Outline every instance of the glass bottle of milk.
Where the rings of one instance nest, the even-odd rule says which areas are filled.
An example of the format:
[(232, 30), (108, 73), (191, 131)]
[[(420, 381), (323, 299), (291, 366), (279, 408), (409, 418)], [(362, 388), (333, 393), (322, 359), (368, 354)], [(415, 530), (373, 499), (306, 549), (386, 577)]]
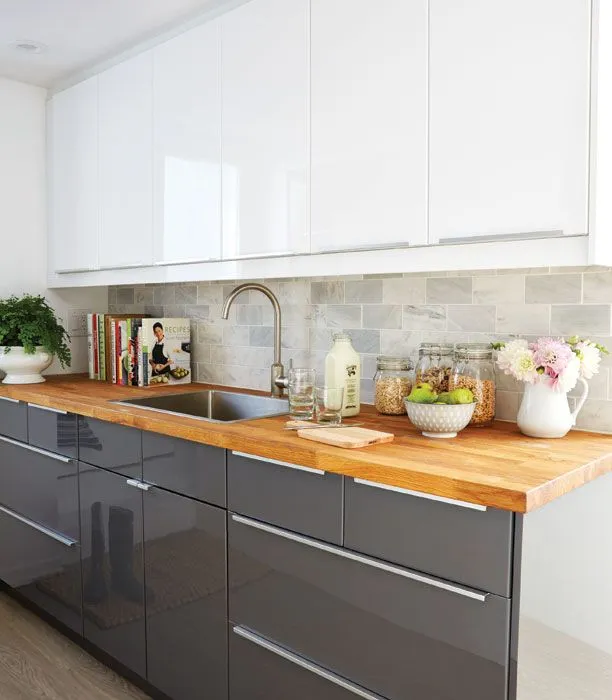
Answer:
[(353, 347), (349, 335), (342, 333), (333, 334), (333, 345), (326, 357), (325, 364), (325, 385), (332, 387), (344, 387), (344, 395), (342, 411), (342, 417), (356, 416), (360, 411), (360, 382), (361, 376), (360, 357)]

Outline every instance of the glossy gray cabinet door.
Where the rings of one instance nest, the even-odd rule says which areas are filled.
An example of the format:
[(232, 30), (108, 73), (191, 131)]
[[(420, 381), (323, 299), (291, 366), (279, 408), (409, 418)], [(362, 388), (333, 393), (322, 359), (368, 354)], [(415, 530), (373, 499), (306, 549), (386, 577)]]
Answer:
[(230, 626), (230, 700), (357, 700), (362, 697), (368, 700), (385, 700), (347, 681), (275, 644), (239, 627)]
[(156, 488), (150, 488), (144, 495), (145, 546), (144, 551), (146, 591), (148, 681), (171, 698), (178, 700), (222, 699), (227, 697), (227, 608), (226, 585), (226, 512), (221, 509)]
[(211, 503), (222, 507), (226, 506), (226, 453), (223, 449), (149, 432), (142, 432), (143, 450), (143, 480), (147, 482), (183, 495)]
[(341, 545), (343, 528), (342, 517), (342, 476), (286, 463), (282, 463), (228, 451), (228, 508), (233, 511), (301, 533)]
[(5, 397), (0, 397), (0, 434), (20, 441), (27, 442), (27, 404)]
[(411, 698), (445, 700), (506, 700), (508, 686), (510, 601), (505, 598), (454, 585), (282, 530), (232, 514), (228, 520), (229, 612), (231, 622), (245, 627), (363, 687), (391, 700), (404, 700)]
[(508, 597), (511, 593), (514, 517), (511, 512), (421, 496), (347, 478), (345, 482), (345, 546), (352, 549), (411, 568)]
[(126, 475), (138, 479), (142, 479), (142, 445), (141, 430), (86, 417), (79, 416), (78, 422), (79, 436), (79, 460), (84, 462)]
[(73, 458), (77, 458), (78, 454), (77, 427), (77, 419), (76, 415), (61, 411), (36, 406), (28, 403), (28, 441), (31, 445)]
[(130, 478), (80, 462), (79, 468), (82, 545), (84, 637), (140, 676), (146, 678), (144, 574), (143, 543), (143, 491)]

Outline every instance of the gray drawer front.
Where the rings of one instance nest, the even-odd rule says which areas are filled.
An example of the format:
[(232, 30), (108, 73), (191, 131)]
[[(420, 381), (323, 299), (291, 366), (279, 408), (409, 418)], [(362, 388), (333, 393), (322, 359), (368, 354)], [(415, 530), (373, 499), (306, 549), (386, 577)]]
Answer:
[(467, 504), (436, 500), (378, 486), (359, 483), (348, 477), (345, 484), (345, 546), (352, 549), (414, 569), (507, 597), (511, 596), (511, 575), (513, 531), (513, 513), (495, 509), (477, 509)]
[(322, 668), (243, 628), (230, 626), (230, 700), (357, 700), (362, 697), (368, 700), (384, 700), (378, 696), (356, 686)]
[(79, 430), (79, 460), (84, 462), (139, 479), (142, 477), (142, 439), (140, 430), (90, 418), (79, 416), (78, 422)]
[(0, 437), (0, 504), (34, 521), (77, 540), (79, 536), (77, 463), (65, 457), (44, 452), (25, 444), (14, 442), (7, 438)]
[(510, 601), (505, 598), (451, 585), (373, 559), (231, 514), (228, 523), (229, 553), (229, 612), (232, 623), (248, 628), (305, 658), (390, 700), (413, 698), (491, 700), (506, 700), (508, 682), (510, 613)]
[(222, 449), (184, 440), (169, 437), (149, 432), (142, 432), (143, 462), (143, 480), (185, 496), (208, 502), (221, 507), (226, 507), (226, 452)]
[(243, 456), (231, 451), (228, 455), (228, 508), (242, 514), (320, 539), (339, 544), (342, 542), (342, 477), (292, 465)]
[(78, 455), (77, 426), (77, 415), (28, 404), (28, 441), (32, 445), (76, 459)]
[(0, 397), (0, 434), (23, 442), (27, 442), (27, 404), (4, 397)]

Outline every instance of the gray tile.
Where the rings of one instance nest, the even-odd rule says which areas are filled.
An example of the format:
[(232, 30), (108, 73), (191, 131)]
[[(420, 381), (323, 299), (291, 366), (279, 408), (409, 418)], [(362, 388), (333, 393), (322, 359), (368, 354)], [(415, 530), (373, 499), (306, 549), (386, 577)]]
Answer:
[(278, 283), (276, 295), (281, 305), (309, 305), (311, 301), (311, 284), (309, 280), (293, 280), (291, 281), (282, 281)]
[(117, 288), (113, 286), (112, 286), (108, 288), (108, 304), (111, 305), (115, 305), (117, 302)]
[(154, 292), (153, 288), (142, 287), (135, 289), (134, 303), (145, 306), (149, 306), (154, 304)]
[(401, 278), (383, 279), (383, 303), (388, 304), (416, 305), (425, 303), (426, 291), (426, 279), (414, 277), (410, 278), (399, 277)]
[(421, 333), (416, 331), (404, 331), (382, 330), (381, 335), (381, 354), (386, 355), (404, 357), (414, 357), (416, 350), (421, 342)]
[(527, 303), (551, 303), (555, 304), (564, 303), (580, 303), (582, 296), (582, 276), (578, 274), (558, 274), (554, 275), (528, 275), (525, 279), (526, 283), (525, 294), (525, 299)]
[(362, 324), (362, 307), (358, 305), (327, 305), (325, 315), (326, 325), (331, 328), (341, 329), (348, 328), (359, 328)]
[(175, 304), (188, 304), (193, 305), (198, 303), (197, 290), (197, 286), (195, 285), (177, 285), (175, 288)]
[(608, 303), (612, 302), (612, 272), (599, 272), (595, 273), (588, 273), (583, 275), (584, 285), (584, 294), (583, 299), (584, 303)]
[(552, 306), (551, 325), (551, 334), (556, 335), (610, 335), (611, 307), (607, 305), (556, 305)]
[(495, 316), (496, 310), (495, 306), (485, 305), (449, 305), (447, 309), (449, 331), (466, 331), (486, 333), (495, 331)]
[(321, 282), (311, 282), (311, 300), (313, 304), (340, 304), (344, 303), (344, 281), (321, 281)]
[[(164, 306), (164, 316), (167, 317), (182, 318), (187, 316), (186, 309), (185, 305), (181, 304), (170, 304)], [(200, 307), (189, 307), (192, 308), (202, 308)]]
[(194, 342), (191, 347), (191, 361), (198, 363), (210, 363), (211, 359), (211, 346), (205, 344)]
[(261, 326), (253, 326), (246, 329), (248, 332), (248, 344), (255, 347), (273, 347), (274, 339), (273, 327)]
[(223, 331), (222, 327), (205, 323), (198, 323), (198, 331), (197, 335), (199, 343), (210, 345), (222, 345)]
[(447, 321), (446, 316), (446, 307), (438, 305), (409, 305), (403, 307), (403, 330), (445, 330)]
[(534, 268), (521, 268), (497, 269), (497, 275), (519, 274), (523, 275), (538, 274), (545, 274), (549, 272), (549, 267), (538, 267)]
[(503, 304), (497, 306), (496, 329), (497, 334), (524, 334), (545, 335), (550, 332), (550, 306), (532, 304), (528, 305), (518, 304)]
[(216, 364), (230, 365), (235, 366), (243, 366), (255, 368), (267, 368), (272, 364), (273, 356), (271, 348), (236, 347), (222, 346), (211, 346), (211, 361)]
[(584, 430), (607, 433), (612, 433), (612, 401), (594, 400), (588, 399), (577, 418), (577, 427)]
[(520, 395), (514, 392), (498, 391), (496, 392), (496, 404), (495, 417), (499, 420), (515, 422), (517, 416), (520, 403)]
[(472, 301), (472, 278), (468, 277), (448, 277), (446, 278), (428, 278), (426, 284), (426, 300), (427, 304), (470, 304)]
[(249, 346), (249, 327), (243, 326), (226, 326), (222, 328), (222, 344), (225, 346)]
[(172, 285), (162, 285), (154, 288), (154, 305), (160, 305), (175, 304), (175, 287)]
[(269, 369), (263, 369), (241, 366), (224, 366), (223, 371), (222, 384), (226, 386), (251, 389), (263, 391), (269, 391), (270, 385), (270, 373)]
[(198, 320), (206, 320), (210, 319), (210, 306), (194, 306), (185, 306), (185, 314), (190, 318)]
[(236, 308), (236, 317), (238, 325), (271, 325), (273, 322), (273, 311), (271, 306), (262, 306), (237, 304)]
[(402, 305), (363, 305), (363, 327), (373, 329), (402, 329)]
[(500, 276), (491, 276), (473, 277), (473, 303), (478, 304), (524, 303), (525, 299), (525, 276), (521, 275), (510, 275)]
[(223, 376), (223, 367), (220, 365), (215, 365), (211, 363), (197, 363), (197, 381), (203, 383), (222, 384)]
[(154, 318), (155, 317), (164, 317), (164, 310), (163, 306), (151, 305), (144, 305), (144, 313), (149, 316)]
[(218, 284), (211, 285), (207, 284), (208, 285), (198, 285), (197, 290), (197, 305), (222, 305), (224, 300), (223, 291), (223, 286)]
[(351, 336), (353, 348), (359, 353), (370, 354), (380, 354), (381, 340), (381, 332), (378, 330), (362, 329), (346, 329), (346, 333)]
[(115, 302), (119, 305), (124, 304), (135, 304), (134, 298), (135, 300), (134, 287), (118, 287), (116, 292), (117, 296), (117, 301)]
[[(592, 377), (588, 382), (589, 391), (588, 395), (590, 399), (608, 399), (608, 393), (609, 375), (608, 368), (604, 367), (605, 368), (600, 368), (600, 372)], [(582, 394), (582, 384), (578, 382), (577, 386), (567, 394), (572, 397), (580, 397)]]
[(330, 350), (333, 342), (332, 337), (334, 331), (330, 329), (318, 328), (309, 328), (309, 346), (311, 351), (322, 351), (326, 352)]
[(382, 303), (383, 299), (383, 281), (380, 279), (369, 279), (371, 280), (349, 281), (345, 282), (345, 299), (346, 303)]

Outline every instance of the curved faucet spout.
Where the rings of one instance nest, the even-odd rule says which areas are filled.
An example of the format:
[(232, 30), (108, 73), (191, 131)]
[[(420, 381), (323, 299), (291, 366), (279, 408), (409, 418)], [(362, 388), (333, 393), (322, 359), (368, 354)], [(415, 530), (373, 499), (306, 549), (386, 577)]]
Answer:
[(229, 316), (229, 310), (236, 299), (242, 292), (249, 291), (259, 291), (269, 299), (272, 304), (274, 312), (274, 362), (271, 369), (271, 393), (275, 396), (282, 396), (283, 390), (287, 385), (287, 380), (284, 374), (284, 368), (281, 361), (281, 309), (277, 298), (271, 290), (264, 285), (257, 283), (244, 283), (235, 288), (227, 297), (224, 302), (222, 312), (222, 318), (227, 320)]

